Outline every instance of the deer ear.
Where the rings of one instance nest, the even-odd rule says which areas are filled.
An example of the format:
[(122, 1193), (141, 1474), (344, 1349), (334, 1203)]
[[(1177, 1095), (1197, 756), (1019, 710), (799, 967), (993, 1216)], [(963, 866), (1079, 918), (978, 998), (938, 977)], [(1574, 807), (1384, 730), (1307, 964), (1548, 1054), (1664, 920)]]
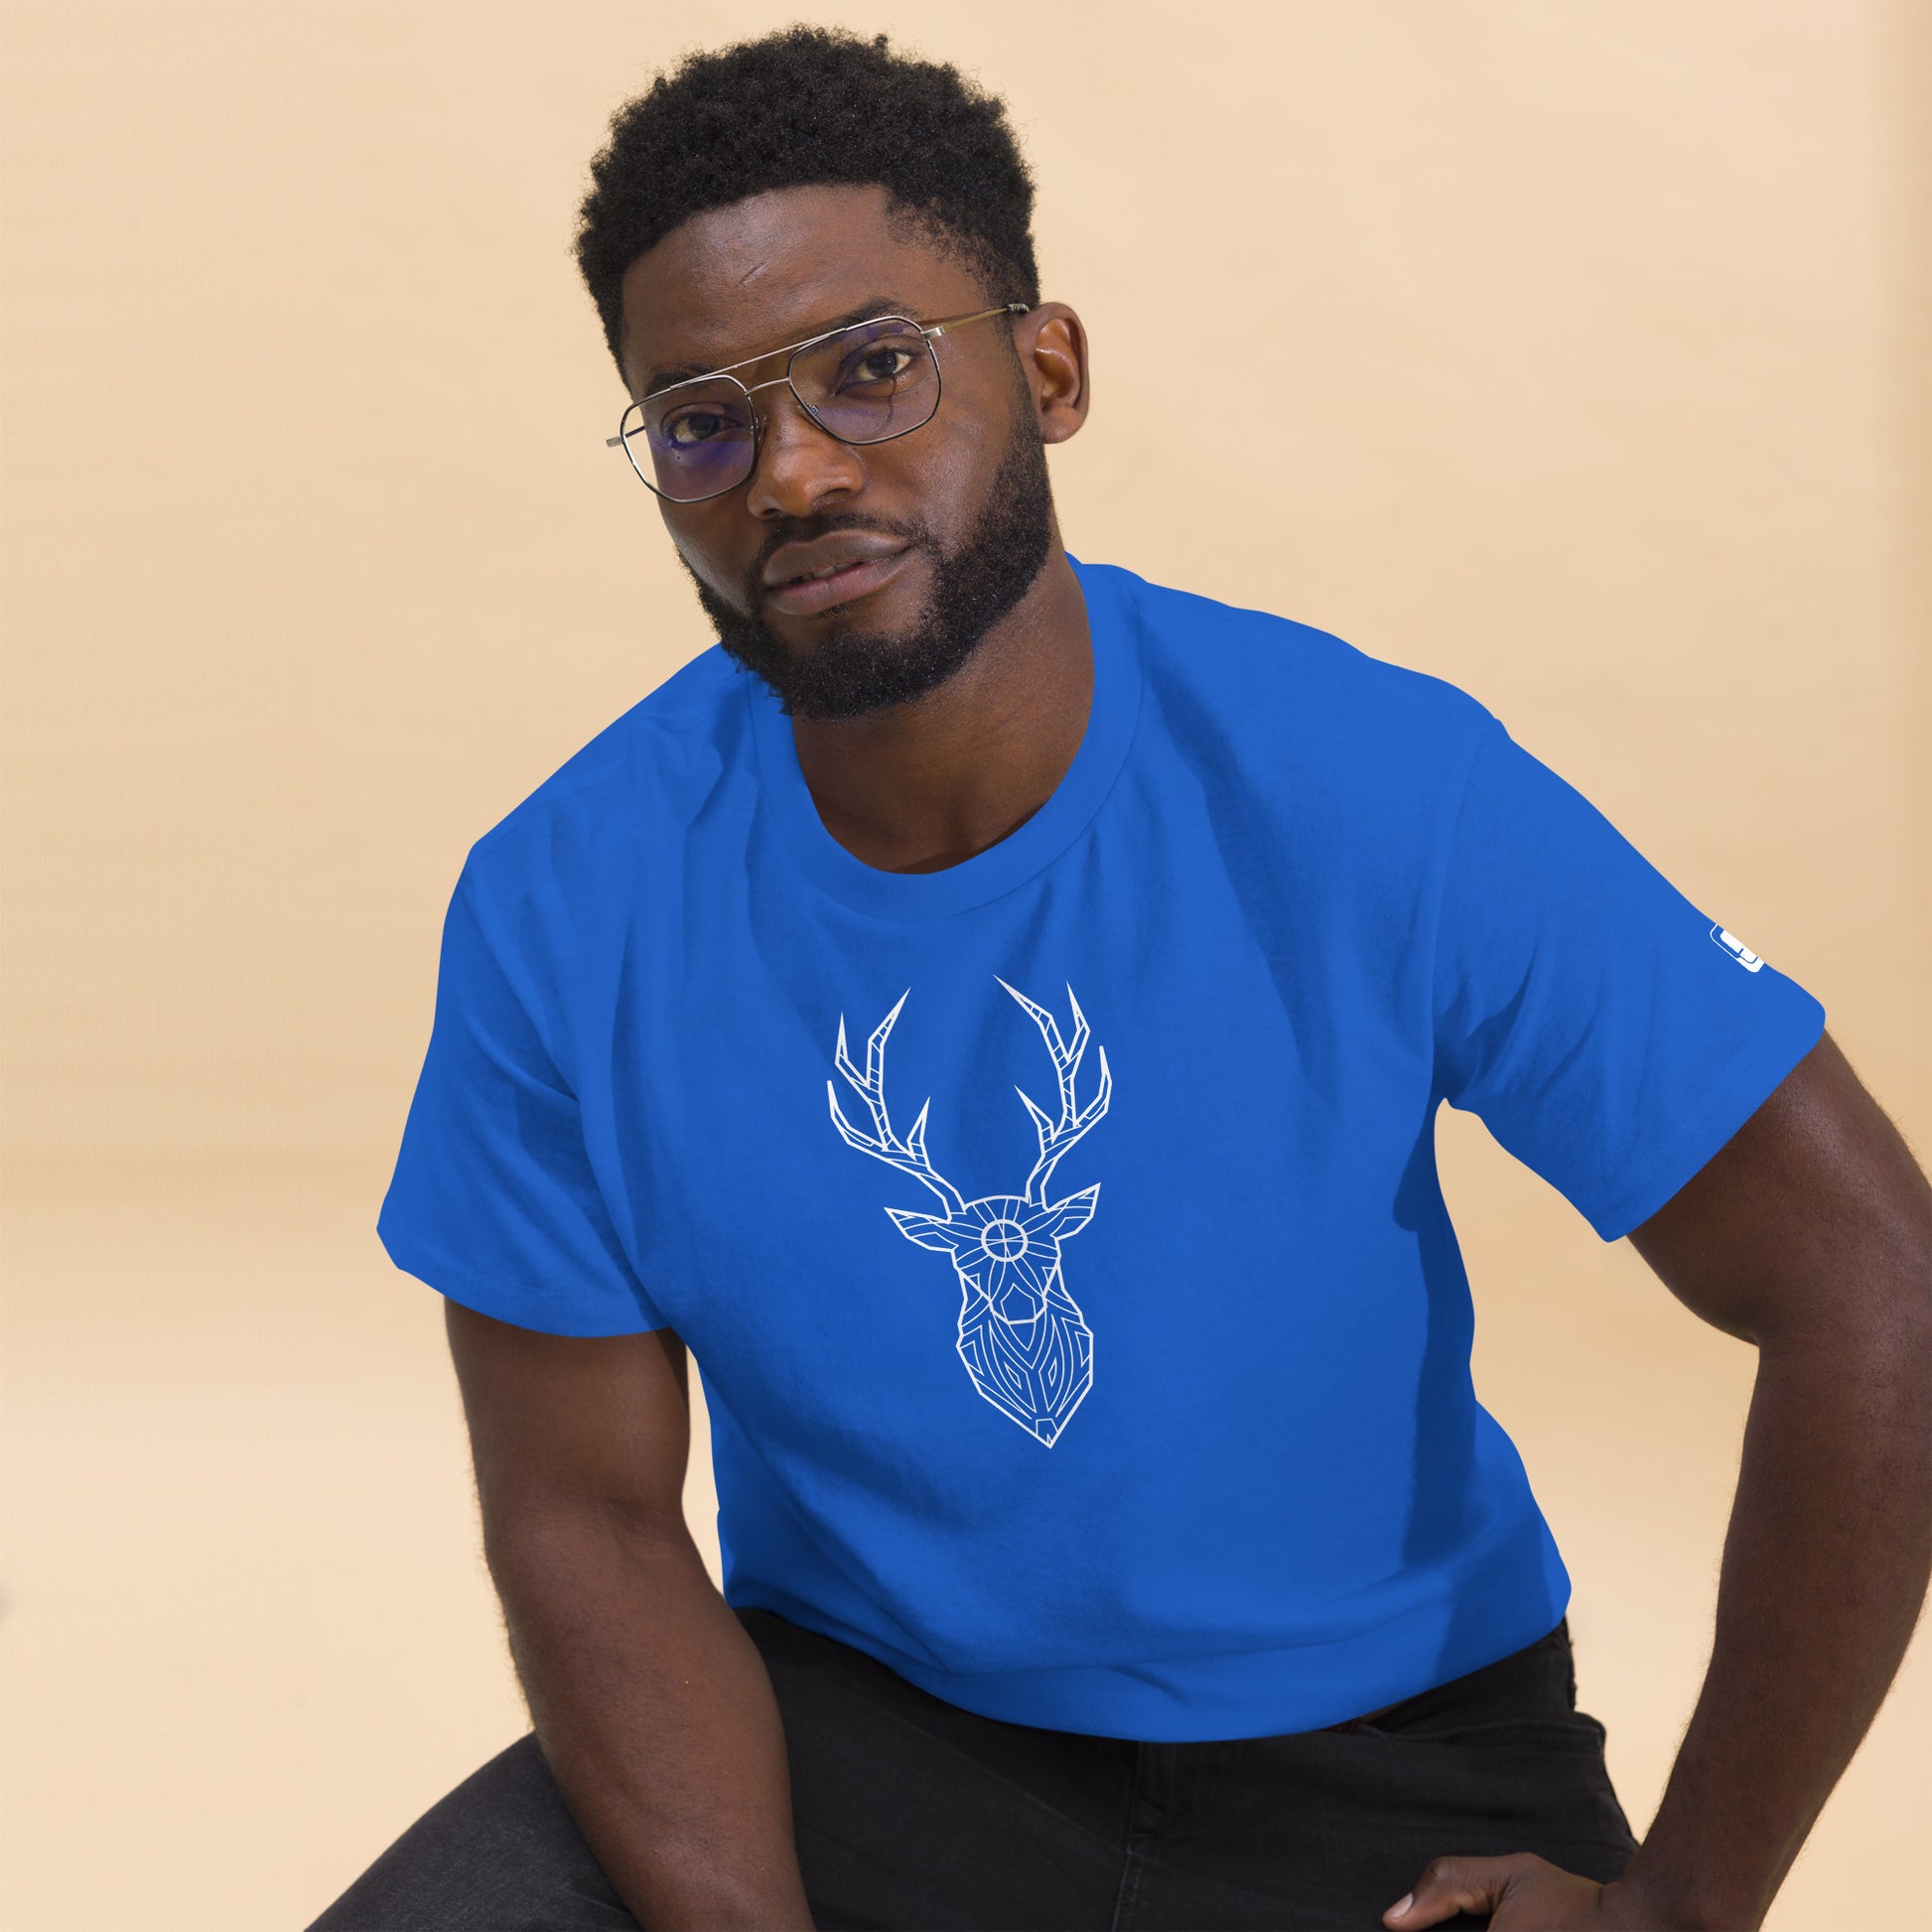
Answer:
[(1047, 1231), (1055, 1240), (1063, 1240), (1080, 1231), (1090, 1220), (1097, 1204), (1100, 1182), (1065, 1198), (1048, 1209)]
[(966, 1232), (953, 1223), (943, 1218), (888, 1206), (885, 1210), (907, 1239), (925, 1248), (952, 1253)]

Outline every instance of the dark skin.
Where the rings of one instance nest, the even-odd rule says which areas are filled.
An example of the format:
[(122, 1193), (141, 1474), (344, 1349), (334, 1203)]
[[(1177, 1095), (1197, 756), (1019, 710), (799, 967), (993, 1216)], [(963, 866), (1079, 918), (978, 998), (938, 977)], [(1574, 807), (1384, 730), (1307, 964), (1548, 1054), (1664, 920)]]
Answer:
[[(1093, 678), (1085, 605), (1055, 527), (1047, 560), (1034, 586), (953, 680), (916, 702), (850, 719), (793, 718), (797, 756), (825, 827), (856, 856), (883, 871), (925, 872), (957, 864), (1006, 837), (1046, 800), (1071, 761), (1085, 729)], [(994, 332), (1008, 330), (1020, 354), (1038, 438), (1049, 445), (1071, 438), (1085, 420), (1089, 396), (1085, 332), (1071, 308), (1051, 302), (1011, 323), (996, 318), (937, 343), (945, 393), (936, 418), (908, 437), (860, 449), (823, 433), (779, 387), (759, 394), (769, 421), (756, 474), (740, 489), (701, 504), (659, 504), (673, 543), (710, 586), (742, 608), (744, 579), (775, 525), (836, 510), (926, 523), (947, 548), (956, 547), (981, 509), (1018, 406), (1013, 368)], [(974, 312), (1005, 296), (916, 228), (891, 219), (883, 189), (835, 187), (772, 192), (691, 219), (637, 261), (623, 279), (624, 372), (634, 397), (646, 393), (654, 375), (713, 369), (805, 339), (880, 297), (918, 321)], [(915, 552), (890, 583), (860, 599), (867, 627), (901, 631), (930, 587), (930, 562)], [(799, 618), (766, 607), (760, 614), (789, 647), (804, 653), (839, 611)], [(783, 358), (738, 374), (750, 384), (783, 373)]]
[[(1715, 1643), (1705, 1682), (1657, 1817), (1622, 1878), (1598, 1885), (1532, 1857), (1464, 1859), (1449, 1845), (1383, 1923), (1402, 1932), (1472, 1909), (1502, 1932), (1574, 1928), (1754, 1928), (1893, 1680), (1932, 1569), (1932, 1192), (1903, 1142), (1827, 1035), (1714, 1160), (1628, 1238), (1672, 1293), (1703, 1319), (1757, 1349), (1758, 1367), (1721, 1578)], [(476, 1451), (487, 1551), (539, 1738), (572, 1811), (624, 1901), (643, 1925), (808, 1927), (777, 1709), (758, 1653), (705, 1574), (681, 1514), (688, 1423), (683, 1346), (668, 1331), (591, 1340), (519, 1330), (450, 1303), (447, 1317)], [(848, 720), (792, 719), (800, 763), (827, 831), (870, 866), (913, 873), (957, 864), (1013, 832), (1053, 792), (1084, 733), (1093, 671), (1083, 602), (1055, 529), (1046, 567), (956, 677), (918, 700)], [(1086, 339), (1072, 310), (1050, 304), (941, 342), (945, 397), (932, 423), (897, 442), (855, 450), (820, 431), (780, 387), (759, 392), (770, 423), (755, 476), (728, 496), (662, 510), (672, 541), (707, 584), (742, 608), (747, 571), (784, 521), (836, 509), (925, 524), (950, 549), (977, 518), (1018, 408), (1049, 444), (1074, 434), (1087, 412)], [(918, 320), (968, 312), (1003, 298), (928, 236), (893, 218), (880, 190), (820, 187), (769, 194), (693, 218), (637, 262), (624, 280), (624, 370), (631, 392), (797, 343), (881, 296)], [(916, 614), (929, 564), (914, 553), (861, 595), (867, 628), (900, 633)], [(788, 649), (810, 653), (829, 619), (764, 611)], [(992, 332), (1011, 330), (1024, 384)]]
[(1602, 1887), (1530, 1857), (1439, 1860), (1420, 1875), (1409, 1909), (1383, 1919), (1403, 1932), (1466, 1911), (1489, 1912), (1496, 1932), (1549, 1928), (1755, 1928), (1887, 1691), (1909, 1640), (1932, 1567), (1932, 1189), (1900, 1137), (1827, 1034), (1714, 1159), (1628, 1238), (1667, 1287), (1702, 1319), (1756, 1348), (1759, 1360), (1721, 1574), (1715, 1644), (1702, 1690), (1655, 1820), (1622, 1878)]

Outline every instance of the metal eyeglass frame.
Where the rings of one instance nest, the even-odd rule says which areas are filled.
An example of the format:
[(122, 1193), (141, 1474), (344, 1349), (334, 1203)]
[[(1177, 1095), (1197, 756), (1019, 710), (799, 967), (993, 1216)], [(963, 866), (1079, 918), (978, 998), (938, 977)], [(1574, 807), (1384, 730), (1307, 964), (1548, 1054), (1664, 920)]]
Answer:
[[(937, 357), (929, 348), (931, 339), (993, 316), (1029, 314), (1031, 306), (1021, 301), (921, 325), (907, 317), (890, 314), (859, 319), (801, 341), (653, 390), (625, 407), (623, 421), (642, 404), (687, 386), (727, 378), (744, 393), (752, 414), (754, 434), (751, 461), (745, 476), (726, 487), (698, 497), (676, 498), (659, 489), (639, 465), (621, 424), (620, 435), (606, 439), (606, 447), (621, 447), (639, 480), (664, 501), (685, 504), (713, 500), (743, 485), (756, 474), (766, 420), (750, 401), (756, 391), (780, 385), (789, 387), (798, 406), (814, 424), (838, 441), (856, 447), (868, 447), (910, 434), (929, 423), (937, 410), (944, 385)], [(823, 421), (791, 382), (791, 366), (798, 354), (847, 332), (885, 322), (900, 322), (927, 341), (936, 386), (932, 412), (918, 423), (877, 438), (858, 439), (842, 436)], [(746, 385), (731, 372), (782, 354), (786, 356), (785, 374), (758, 384)]]

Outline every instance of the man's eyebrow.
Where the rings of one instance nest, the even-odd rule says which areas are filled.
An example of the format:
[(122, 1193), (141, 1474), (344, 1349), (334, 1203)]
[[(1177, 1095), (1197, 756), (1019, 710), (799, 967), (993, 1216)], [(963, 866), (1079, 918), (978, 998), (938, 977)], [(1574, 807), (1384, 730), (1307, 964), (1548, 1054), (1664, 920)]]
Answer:
[[(782, 348), (856, 323), (891, 315), (912, 316), (912, 308), (898, 298), (882, 296), (871, 299), (840, 315), (827, 319)], [(648, 395), (673, 384), (716, 372), (720, 368), (742, 367), (745, 363), (777, 353), (778, 347), (722, 364), (687, 363), (652, 369), (646, 377), (643, 394)]]

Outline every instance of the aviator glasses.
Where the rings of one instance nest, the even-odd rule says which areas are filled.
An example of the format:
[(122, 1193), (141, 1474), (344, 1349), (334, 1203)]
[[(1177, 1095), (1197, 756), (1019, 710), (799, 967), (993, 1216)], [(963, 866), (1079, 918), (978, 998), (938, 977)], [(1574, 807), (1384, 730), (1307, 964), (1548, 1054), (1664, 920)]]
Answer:
[[(940, 370), (930, 342), (940, 335), (995, 316), (1027, 314), (1029, 305), (1016, 302), (923, 325), (897, 314), (866, 319), (714, 371), (666, 385), (629, 405), (608, 447), (621, 446), (640, 480), (665, 500), (689, 504), (725, 494), (753, 475), (766, 422), (751, 400), (758, 390), (786, 385), (805, 414), (831, 437), (851, 445), (879, 444), (907, 434), (932, 420), (941, 395)], [(785, 354), (784, 374), (748, 386), (731, 372)]]

